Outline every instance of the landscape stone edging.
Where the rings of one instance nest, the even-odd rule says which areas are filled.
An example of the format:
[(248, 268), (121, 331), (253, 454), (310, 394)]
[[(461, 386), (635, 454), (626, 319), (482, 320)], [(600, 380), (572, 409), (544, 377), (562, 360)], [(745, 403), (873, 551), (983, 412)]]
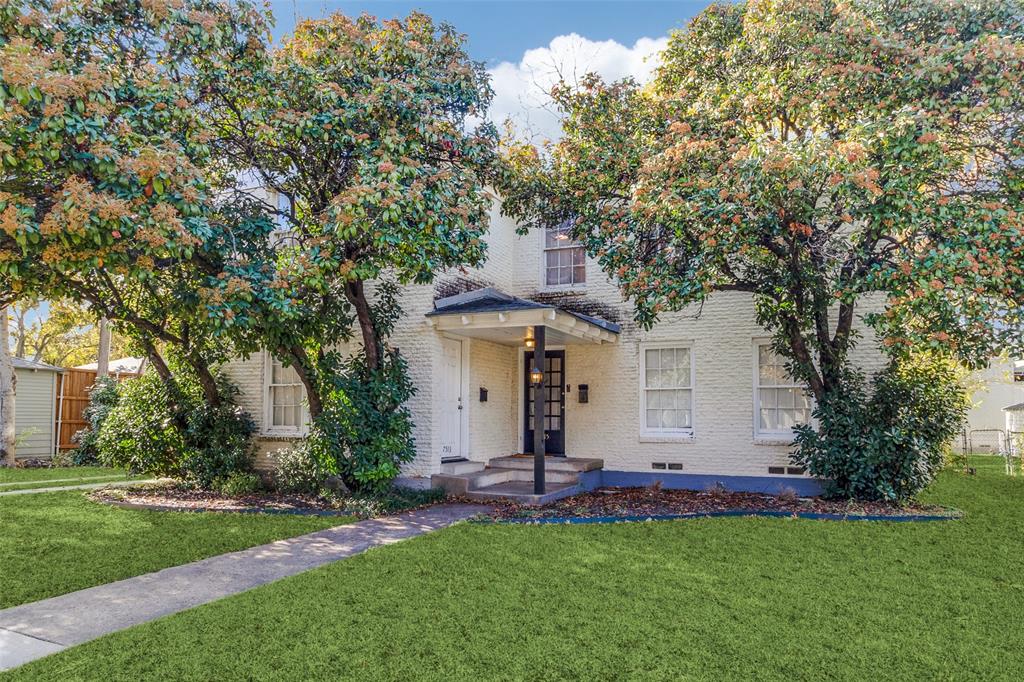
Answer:
[(605, 524), (623, 522), (663, 521), (718, 517), (740, 517), (755, 516), (777, 518), (798, 518), (816, 520), (845, 521), (876, 521), (909, 522), (949, 521), (962, 519), (964, 514), (958, 511), (950, 514), (911, 514), (893, 515), (871, 514), (844, 514), (820, 512), (793, 512), (769, 510), (730, 510), (724, 511), (694, 512), (679, 514), (664, 514), (582, 517), (523, 517), (499, 519), (498, 523), (533, 524)]

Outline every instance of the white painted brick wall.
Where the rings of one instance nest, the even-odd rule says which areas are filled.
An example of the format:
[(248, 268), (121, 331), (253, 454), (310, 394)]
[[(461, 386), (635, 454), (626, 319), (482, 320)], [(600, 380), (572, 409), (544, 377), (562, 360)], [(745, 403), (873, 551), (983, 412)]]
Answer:
[(239, 406), (251, 416), (257, 425), (257, 432), (262, 432), (264, 419), (263, 400), (263, 353), (256, 353), (246, 358), (238, 357), (225, 364), (221, 369), (228, 379), (239, 388), (240, 393), (237, 397)]
[[(464, 399), (468, 409), (469, 439), (468, 458), (478, 461), (486, 461), (490, 458), (513, 454), (517, 451), (517, 411), (519, 403), (516, 392), (517, 360), (518, 349), (474, 338), (470, 343), (470, 375), (468, 400)], [(482, 386), (488, 390), (488, 402), (480, 402), (479, 390)]]

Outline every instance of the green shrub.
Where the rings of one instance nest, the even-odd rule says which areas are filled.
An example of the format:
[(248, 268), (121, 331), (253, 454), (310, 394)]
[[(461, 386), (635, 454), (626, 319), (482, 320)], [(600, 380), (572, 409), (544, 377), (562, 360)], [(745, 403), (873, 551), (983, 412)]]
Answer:
[(216, 489), (220, 492), (226, 495), (239, 496), (251, 494), (263, 490), (263, 481), (257, 474), (240, 471), (231, 472), (227, 477), (218, 480), (216, 483)]
[(238, 390), (222, 377), (218, 377), (218, 387), (222, 402), (220, 406), (211, 406), (196, 395), (191, 396), (184, 437), (188, 448), (183, 452), (181, 465), (184, 478), (198, 482), (202, 487), (210, 487), (214, 481), (238, 472), (250, 472), (252, 467), (252, 438), (255, 432), (255, 424), (246, 412), (236, 404)]
[(97, 440), (99, 459), (105, 465), (125, 468), (134, 473), (144, 473), (165, 476), (177, 476), (181, 473), (178, 464), (185, 446), (182, 429), (178, 428), (172, 415), (172, 398), (166, 384), (152, 371), (142, 376), (125, 382), (121, 388), (119, 402), (108, 414), (100, 430)]
[(324, 482), (328, 474), (324, 469), (319, 460), (313, 456), (308, 441), (304, 440), (296, 443), (293, 447), (281, 449), (270, 455), (276, 461), (276, 469), (274, 475), (275, 487), (281, 492), (301, 494), (319, 494), (324, 487)]
[(415, 456), (411, 417), (404, 403), (415, 393), (405, 361), (395, 349), (386, 349), (381, 358), (380, 367), (374, 371), (367, 370), (362, 354), (353, 356), (339, 366), (323, 399), (324, 411), (312, 426), (307, 442), (311, 453), (328, 473), (337, 474), (352, 491), (381, 493), (389, 489), (393, 480), (399, 475), (401, 464), (412, 460)]
[(101, 427), (97, 443), (100, 461), (106, 465), (126, 468), (133, 472), (177, 478), (189, 484), (208, 489), (234, 472), (247, 471), (251, 468), (251, 437), (255, 429), (253, 422), (234, 402), (237, 390), (221, 378), (219, 384), (223, 403), (218, 407), (209, 406), (202, 398), (202, 391), (186, 371), (175, 372), (175, 384), (170, 386), (154, 373), (149, 372), (122, 385), (118, 402), (110, 411)]
[(959, 432), (970, 402), (960, 382), (961, 374), (954, 362), (922, 353), (903, 360), (895, 360), (873, 379), (870, 395), (862, 376), (851, 372), (842, 383), (844, 388), (816, 406), (813, 417), (819, 424), (798, 426), (792, 463), (806, 468), (811, 475), (827, 480), (826, 495), (836, 497), (903, 502), (912, 498), (931, 482), (944, 463), (949, 446)]
[(119, 398), (118, 383), (113, 377), (97, 377), (89, 393), (89, 403), (83, 411), (83, 418), (86, 422), (87, 427), (74, 434), (73, 441), (77, 443), (77, 447), (69, 453), (71, 465), (81, 466), (95, 464), (99, 459), (98, 439), (101, 426), (112, 409), (117, 405)]

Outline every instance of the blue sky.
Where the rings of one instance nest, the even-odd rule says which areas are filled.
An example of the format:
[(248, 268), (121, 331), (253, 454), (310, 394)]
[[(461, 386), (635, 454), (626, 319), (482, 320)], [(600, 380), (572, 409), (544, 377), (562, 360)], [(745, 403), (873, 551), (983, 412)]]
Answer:
[(271, 4), (277, 21), (277, 37), (290, 32), (297, 16), (301, 18), (319, 17), (336, 10), (351, 15), (367, 12), (382, 18), (403, 16), (416, 8), (438, 19), (447, 21), (469, 37), (469, 50), (473, 57), (490, 65), (503, 61), (517, 61), (525, 50), (548, 44), (556, 36), (576, 33), (596, 41), (611, 39), (623, 44), (632, 44), (641, 37), (653, 38), (665, 35), (672, 29), (681, 27), (687, 20), (709, 4), (706, 0), (558, 0), (550, 1), (528, 0), (447, 0), (413, 2), (394, 0), (339, 1), (335, 0), (272, 0)]

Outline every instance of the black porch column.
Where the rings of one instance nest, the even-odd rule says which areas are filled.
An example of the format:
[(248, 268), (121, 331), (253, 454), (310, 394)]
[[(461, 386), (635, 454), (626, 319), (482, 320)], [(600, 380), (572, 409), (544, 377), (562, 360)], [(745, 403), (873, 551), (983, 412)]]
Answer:
[(536, 326), (534, 330), (535, 345), (533, 358), (534, 370), (540, 372), (540, 382), (534, 384), (534, 417), (533, 442), (534, 460), (534, 494), (541, 495), (545, 493), (545, 389), (544, 373), (546, 352), (545, 347), (545, 326)]

